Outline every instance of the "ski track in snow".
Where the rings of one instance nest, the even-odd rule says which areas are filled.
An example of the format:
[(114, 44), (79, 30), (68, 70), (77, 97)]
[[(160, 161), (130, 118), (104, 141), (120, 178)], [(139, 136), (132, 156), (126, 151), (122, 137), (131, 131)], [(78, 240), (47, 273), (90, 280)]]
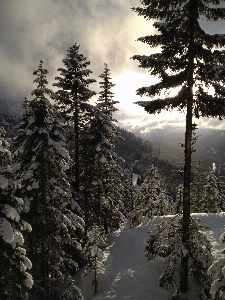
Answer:
[[(149, 238), (148, 231), (150, 224), (143, 224), (136, 228), (123, 228), (118, 230), (109, 236), (109, 245), (104, 252), (107, 264), (99, 269), (97, 278), (98, 282), (98, 291), (96, 295), (94, 293), (94, 284), (93, 286), (94, 272), (83, 279), (82, 276), (84, 273), (84, 269), (79, 272), (75, 277), (77, 286), (80, 287), (85, 300), (102, 300), (106, 299), (123, 300), (167, 300), (171, 299), (174, 292), (174, 289), (169, 290), (163, 289), (158, 286), (158, 281), (159, 277), (165, 268), (165, 264), (162, 260), (154, 261), (148, 261), (144, 254), (145, 243)], [(221, 251), (225, 246), (220, 242), (219, 238), (224, 231), (225, 221), (225, 213), (218, 213), (216, 214), (194, 214), (202, 219), (204, 225), (209, 226), (208, 234), (213, 246), (213, 255), (217, 258), (221, 257)], [(197, 295), (198, 291), (191, 280), (189, 280), (189, 292), (186, 294), (189, 300), (199, 299)], [(171, 218), (171, 216), (165, 216), (163, 217), (158, 217), (156, 221), (161, 221), (164, 219)]]

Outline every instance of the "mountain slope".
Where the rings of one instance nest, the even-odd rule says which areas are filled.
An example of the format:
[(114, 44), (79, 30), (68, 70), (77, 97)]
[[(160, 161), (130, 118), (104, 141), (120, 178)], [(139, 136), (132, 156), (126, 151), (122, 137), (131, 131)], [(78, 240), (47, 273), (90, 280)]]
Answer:
[(176, 172), (173, 171), (178, 169), (175, 163), (173, 163), (171, 159), (165, 158), (165, 156), (160, 155), (159, 148), (155, 147), (153, 143), (147, 140), (137, 136), (133, 133), (119, 127), (118, 130), (121, 134), (123, 140), (116, 144), (116, 153), (125, 161), (120, 165), (124, 168), (129, 168), (132, 163), (133, 168), (133, 172), (140, 175), (143, 180), (148, 170), (152, 164), (158, 168), (160, 174), (164, 177), (167, 184), (170, 188), (170, 192), (179, 184), (182, 179), (182, 177)]
[[(212, 168), (212, 164), (215, 163), (217, 168), (220, 168), (222, 175), (225, 175), (225, 130), (201, 129), (197, 129), (196, 132), (197, 139), (196, 144), (196, 152), (194, 152), (192, 158), (193, 166), (200, 161), (203, 167), (203, 171), (207, 171)], [(184, 142), (184, 129), (180, 128), (175, 131), (170, 128), (166, 128), (164, 129), (152, 130), (151, 132), (143, 136), (143, 138), (151, 141), (152, 146), (156, 149), (160, 149), (160, 156), (168, 158), (171, 162), (183, 167), (184, 155), (184, 150), (181, 146)]]

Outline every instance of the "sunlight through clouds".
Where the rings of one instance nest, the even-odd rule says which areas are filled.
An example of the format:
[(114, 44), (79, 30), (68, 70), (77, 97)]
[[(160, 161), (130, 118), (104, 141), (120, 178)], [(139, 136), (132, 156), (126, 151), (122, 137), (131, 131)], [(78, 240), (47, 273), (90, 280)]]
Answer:
[[(183, 120), (184, 114), (181, 118), (177, 112), (170, 113), (166, 112), (153, 116), (148, 114), (133, 102), (152, 99), (136, 96), (136, 89), (153, 84), (157, 81), (149, 72), (138, 67), (138, 62), (130, 58), (135, 55), (148, 55), (160, 51), (160, 49), (152, 49), (148, 45), (137, 40), (141, 37), (157, 33), (156, 29), (152, 26), (154, 21), (147, 20), (137, 15), (131, 8), (141, 5), (139, 0), (131, 0), (127, 1), (119, 0), (57, 0), (19, 1), (10, 0), (1, 2), (0, 19), (1, 34), (0, 39), (0, 58), (1, 62), (0, 77), (0, 84), (1, 96), (14, 104), (15, 111), (22, 106), (23, 97), (31, 98), (30, 93), (33, 88), (33, 70), (37, 67), (40, 60), (44, 60), (44, 67), (49, 70), (48, 79), (50, 85), (55, 82), (55, 76), (59, 75), (57, 69), (63, 66), (62, 59), (66, 57), (68, 49), (76, 42), (80, 47), (80, 51), (90, 62), (90, 68), (93, 72), (89, 77), (96, 79), (97, 83), (90, 85), (90, 89), (99, 92), (99, 76), (102, 72), (106, 62), (111, 72), (112, 82), (116, 84), (113, 90), (116, 100), (120, 102), (116, 116), (121, 124), (129, 126), (141, 126), (140, 130), (147, 124), (155, 124), (159, 127), (168, 126), (168, 121), (175, 126)], [(219, 128), (223, 125), (219, 121), (203, 122), (204, 126), (214, 126)], [(204, 26), (212, 33), (212, 24), (203, 22)], [(213, 24), (213, 30), (220, 31), (224, 26)], [(90, 103), (95, 104), (98, 96), (94, 96)]]

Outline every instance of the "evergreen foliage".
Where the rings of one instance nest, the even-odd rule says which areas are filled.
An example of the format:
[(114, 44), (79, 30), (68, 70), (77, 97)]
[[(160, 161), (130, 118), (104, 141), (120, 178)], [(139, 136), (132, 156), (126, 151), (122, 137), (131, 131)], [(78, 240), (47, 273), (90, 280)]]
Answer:
[(191, 211), (194, 212), (201, 212), (206, 211), (203, 209), (204, 203), (203, 198), (205, 179), (205, 175), (202, 170), (202, 166), (200, 162), (199, 162), (197, 166), (195, 168), (193, 172), (194, 177), (193, 178), (193, 182), (191, 186)]
[[(219, 259), (213, 262), (209, 269), (208, 270), (208, 274), (211, 278), (212, 279), (211, 290), (210, 290), (212, 297), (213, 300), (224, 300), (225, 298), (225, 256), (224, 258), (225, 253), (225, 249), (223, 249), (222, 252), (222, 257)], [(223, 234), (220, 238), (222, 243), (224, 243), (225, 241), (225, 234)]]
[(179, 184), (176, 189), (175, 205), (174, 209), (177, 214), (182, 213), (182, 207), (183, 191), (183, 185), (181, 184)]
[(124, 169), (129, 168), (130, 165), (132, 165), (133, 173), (140, 175), (141, 179), (139, 182), (143, 182), (144, 178), (145, 178), (149, 168), (152, 165), (157, 166), (160, 173), (164, 178), (169, 192), (173, 196), (175, 196), (175, 191), (176, 187), (180, 181), (180, 176), (174, 171), (178, 168), (175, 163), (167, 159), (161, 155), (158, 147), (154, 147), (154, 144), (148, 140), (142, 138), (137, 136), (133, 133), (121, 128), (117, 128), (123, 139), (117, 143), (115, 148), (117, 155), (123, 159), (118, 162), (120, 166)]
[(181, 267), (180, 262), (182, 255), (188, 255), (190, 258), (189, 274), (193, 277), (197, 287), (199, 288), (201, 299), (210, 299), (209, 292), (209, 288), (211, 283), (207, 271), (212, 262), (211, 245), (204, 232), (206, 228), (200, 224), (199, 219), (191, 217), (190, 228), (190, 238), (187, 244), (182, 244), (182, 216), (179, 214), (168, 220), (164, 220), (158, 224), (154, 224), (154, 219), (150, 231), (150, 238), (147, 242), (145, 250), (145, 254), (148, 260), (153, 259), (163, 258), (167, 264), (165, 271), (161, 275), (159, 279), (159, 285), (162, 287), (167, 289), (172, 288), (176, 288), (174, 299), (181, 299), (176, 297), (180, 294), (179, 285), (179, 278), (181, 271)]
[(203, 172), (200, 162), (195, 168), (194, 173), (193, 182), (191, 186), (191, 194), (192, 204), (191, 208), (192, 212), (204, 212), (209, 213), (207, 212), (214, 213), (224, 211), (224, 180), (216, 170), (212, 170), (207, 172)]
[(218, 179), (214, 172), (212, 171), (210, 171), (208, 175), (206, 177), (206, 181), (204, 185), (203, 205), (203, 208), (205, 212), (209, 212), (214, 213), (221, 211), (220, 206), (220, 192), (218, 188)]
[(32, 227), (32, 231), (26, 238), (26, 245), (28, 252), (33, 264), (32, 273), (34, 280), (34, 284), (30, 294), (30, 299), (82, 299), (80, 292), (75, 286), (70, 273), (72, 267), (77, 267), (77, 261), (75, 261), (68, 251), (68, 246), (74, 250), (81, 252), (81, 245), (76, 239), (76, 235), (77, 231), (83, 231), (83, 220), (72, 212), (77, 205), (72, 197), (67, 177), (65, 173), (69, 166), (70, 160), (66, 147), (65, 132), (62, 125), (60, 116), (50, 101), (54, 93), (47, 86), (48, 82), (46, 78), (48, 71), (42, 67), (43, 62), (41, 61), (38, 69), (32, 73), (38, 77), (33, 82), (37, 84), (37, 88), (31, 93), (34, 97), (25, 107), (25, 111), (19, 129), (19, 134), (15, 140), (15, 173), (19, 184), (17, 193), (23, 197), (25, 202), (26, 213), (23, 218), (30, 223)]
[(93, 281), (95, 288), (95, 293), (97, 293), (97, 285), (98, 283), (97, 278), (98, 268), (102, 265), (104, 265), (104, 254), (103, 250), (107, 245), (107, 241), (104, 230), (100, 228), (95, 224), (88, 230), (87, 235), (88, 239), (83, 249), (87, 263), (85, 271), (85, 276), (91, 273), (92, 272), (94, 272), (94, 281)]
[[(131, 211), (134, 209), (134, 201), (136, 197), (136, 193), (137, 187), (134, 186), (133, 179), (133, 168), (131, 165), (129, 168), (124, 171), (123, 182), (124, 193), (123, 194), (123, 206), (124, 214), (126, 215)], [(138, 178), (140, 178), (139, 176)]]
[[(185, 245), (189, 241), (190, 211), (190, 194), (191, 172), (192, 140), (192, 129), (193, 131), (192, 117), (216, 117), (220, 119), (224, 119), (225, 111), (224, 89), (223, 84), (225, 80), (224, 51), (219, 49), (225, 46), (225, 35), (214, 34), (214, 35), (207, 34), (200, 25), (200, 18), (215, 21), (225, 18), (225, 8), (218, 8), (220, 1), (187, 0), (175, 1), (169, 1), (141, 0), (142, 7), (132, 8), (135, 12), (147, 19), (154, 20), (154, 26), (159, 33), (139, 38), (139, 41), (146, 43), (152, 48), (161, 47), (161, 51), (148, 56), (144, 55), (136, 55), (132, 58), (139, 61), (139, 67), (146, 69), (153, 75), (158, 77), (159, 82), (148, 87), (142, 87), (137, 90), (138, 95), (151, 97), (152, 101), (141, 101), (137, 103), (149, 113), (158, 113), (164, 110), (171, 110), (176, 108), (182, 111), (186, 110), (185, 156), (184, 171), (184, 181), (183, 204), (182, 241)], [(181, 261), (181, 272), (180, 286), (181, 292), (186, 292), (188, 288), (188, 256), (182, 256)], [(170, 92), (176, 88), (178, 91), (174, 97)], [(211, 87), (214, 91), (214, 95), (207, 93)]]
[(142, 222), (151, 220), (155, 216), (159, 216), (171, 213), (172, 211), (171, 200), (165, 187), (165, 183), (159, 173), (157, 168), (152, 165), (149, 169), (146, 177), (143, 182), (139, 188), (137, 188), (136, 197), (134, 203), (134, 209), (128, 214), (128, 218), (132, 226), (136, 226), (142, 223)]
[(57, 69), (59, 70), (61, 75), (54, 78), (59, 82), (52, 84), (60, 89), (56, 93), (55, 99), (58, 101), (59, 108), (65, 118), (73, 128), (71, 139), (72, 139), (72, 155), (74, 163), (71, 172), (70, 179), (74, 192), (79, 200), (80, 186), (80, 177), (82, 172), (81, 159), (81, 153), (82, 151), (81, 146), (82, 136), (86, 129), (86, 125), (89, 119), (88, 115), (90, 114), (92, 107), (88, 102), (91, 97), (96, 94), (94, 91), (89, 90), (88, 86), (97, 80), (86, 78), (93, 72), (86, 67), (91, 64), (84, 55), (79, 52), (80, 45), (75, 44), (67, 50), (67, 57), (63, 61), (65, 67)]
[(28, 291), (33, 285), (33, 280), (31, 275), (26, 271), (31, 269), (32, 265), (26, 254), (26, 250), (23, 246), (24, 242), (24, 237), (21, 231), (31, 231), (30, 225), (21, 219), (21, 213), (24, 207), (24, 203), (22, 199), (14, 196), (13, 192), (16, 184), (13, 179), (13, 176), (10, 168), (11, 166), (11, 153), (9, 150), (9, 142), (4, 138), (5, 130), (0, 126), (0, 264), (1, 268), (0, 283), (0, 299), (5, 300), (21, 299), (21, 300), (26, 298)]
[(119, 141), (120, 136), (114, 123), (113, 114), (116, 110), (115, 105), (117, 101), (113, 100), (114, 95), (111, 89), (114, 85), (111, 81), (110, 75), (110, 71), (106, 63), (103, 73), (99, 77), (103, 80), (99, 83), (102, 90), (97, 101), (95, 115), (91, 121), (91, 133), (92, 139), (93, 155), (95, 158), (95, 176), (93, 182), (95, 186), (95, 204), (96, 202), (95, 211), (95, 221), (100, 227), (104, 225), (105, 232), (108, 233), (110, 228), (119, 228), (121, 223), (124, 222), (124, 217), (121, 212), (122, 208), (122, 187), (121, 182), (122, 174), (122, 170), (117, 163), (119, 158), (115, 151), (115, 144)]

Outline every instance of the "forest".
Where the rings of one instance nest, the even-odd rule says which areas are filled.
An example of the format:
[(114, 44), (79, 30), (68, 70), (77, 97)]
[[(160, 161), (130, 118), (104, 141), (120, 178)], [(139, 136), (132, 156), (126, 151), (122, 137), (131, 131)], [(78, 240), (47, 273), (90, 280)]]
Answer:
[[(199, 299), (225, 299), (225, 258), (223, 249), (218, 260), (213, 257), (211, 250), (212, 246), (198, 215), (207, 214), (217, 214), (225, 212), (225, 179), (218, 168), (213, 167), (206, 171), (200, 162), (192, 166), (192, 155), (196, 150), (196, 126), (192, 118), (210, 117), (224, 119), (225, 113), (224, 83), (225, 79), (224, 54), (225, 35), (208, 34), (200, 27), (199, 20), (202, 16), (208, 20), (225, 19), (225, 8), (220, 7), (220, 1), (189, 0), (171, 1), (141, 0), (142, 7), (132, 8), (136, 13), (144, 18), (156, 20), (153, 25), (158, 30), (158, 34), (141, 37), (139, 41), (146, 43), (152, 48), (162, 47), (152, 55), (134, 55), (131, 59), (139, 61), (139, 66), (158, 78), (159, 82), (148, 87), (140, 87), (136, 93), (141, 96), (149, 96), (150, 100), (137, 102), (148, 114), (155, 114), (165, 110), (171, 111), (175, 108), (186, 112), (185, 143), (180, 145), (184, 150), (184, 167), (165, 158), (151, 143), (116, 125), (114, 114), (117, 110), (113, 90), (114, 85), (109, 66), (105, 63), (102, 73), (98, 77), (100, 89), (96, 103), (91, 105), (90, 99), (97, 94), (90, 87), (97, 79), (91, 79), (92, 72), (89, 68), (90, 63), (80, 50), (80, 46), (76, 43), (69, 48), (51, 88), (48, 81), (48, 72), (42, 59), (33, 74), (35, 89), (31, 91), (31, 99), (24, 98), (20, 116), (0, 115), (0, 264), (1, 268), (0, 283), (0, 300), (27, 299), (68, 300), (84, 298), (76, 280), (79, 270), (85, 270), (83, 277), (93, 275), (93, 294), (98, 295), (98, 270), (104, 263), (105, 251), (113, 234), (131, 229), (139, 229), (150, 221), (161, 220), (151, 224), (143, 252), (147, 260), (162, 259), (166, 263), (158, 282), (159, 286), (165, 289), (174, 289), (172, 299), (187, 299), (186, 294), (189, 290), (189, 277), (191, 276), (199, 292)], [(225, 242), (224, 232), (220, 241)]]

